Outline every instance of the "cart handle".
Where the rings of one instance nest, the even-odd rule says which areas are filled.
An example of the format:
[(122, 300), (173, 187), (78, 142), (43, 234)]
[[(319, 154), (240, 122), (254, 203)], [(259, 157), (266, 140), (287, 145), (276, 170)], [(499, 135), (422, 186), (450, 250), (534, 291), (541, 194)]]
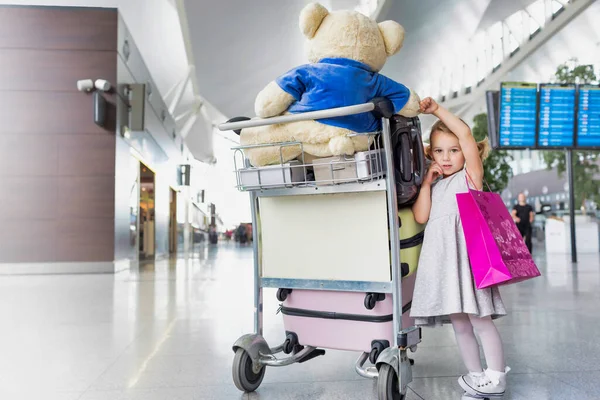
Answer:
[(254, 127), (293, 122), (299, 121), (312, 120), (345, 116), (369, 112), (373, 112), (377, 118), (389, 118), (394, 114), (393, 109), (393, 104), (389, 100), (380, 97), (374, 99), (370, 102), (362, 104), (335, 108), (295, 114), (290, 114), (268, 118), (257, 118), (244, 121), (232, 122), (228, 122), (218, 125), (219, 131), (236, 130)]

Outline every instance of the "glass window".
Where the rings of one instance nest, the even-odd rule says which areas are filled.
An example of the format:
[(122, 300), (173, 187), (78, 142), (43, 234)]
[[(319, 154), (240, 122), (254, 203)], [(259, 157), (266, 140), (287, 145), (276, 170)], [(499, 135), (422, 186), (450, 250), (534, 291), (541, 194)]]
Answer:
[(554, 15), (559, 11), (564, 8), (563, 6), (560, 2), (556, 1), (552, 1), (552, 14)]
[(450, 77), (449, 70), (448, 68), (444, 68), (440, 79), (440, 90), (442, 95), (446, 95), (449, 93), (450, 87)]
[(514, 51), (513, 44), (513, 41), (517, 48), (523, 39), (523, 20), (524, 14), (521, 10), (508, 17), (506, 21), (506, 25), (510, 31), (511, 35), (511, 52)]
[(477, 76), (477, 81), (483, 80), (486, 76), (489, 69), (488, 68), (486, 49), (486, 38), (484, 32), (480, 32), (474, 37), (473, 42), (475, 52)]
[[(454, 67), (452, 73), (452, 81), (451, 88), (453, 92), (459, 91), (462, 86), (463, 82), (464, 74), (464, 65), (457, 63)], [(457, 56), (457, 60), (459, 59)]]
[(510, 53), (511, 54), (518, 49), (520, 45), (516, 38), (517, 36), (515, 38), (515, 34), (511, 31), (506, 33), (508, 34), (508, 41), (509, 49), (508, 49)]
[(477, 60), (475, 54), (470, 54), (464, 66), (464, 83), (465, 87), (474, 87), (477, 82), (476, 76), (477, 70)]
[(491, 26), (488, 32), (489, 38), (490, 43), (492, 48), (492, 63), (494, 68), (501, 64), (504, 57), (502, 40), (503, 36), (503, 26), (502, 22), (498, 22)]
[(530, 34), (532, 34), (545, 24), (545, 11), (544, 0), (538, 0), (532, 4), (528, 7), (526, 9), (530, 16), (529, 24), (530, 28)]

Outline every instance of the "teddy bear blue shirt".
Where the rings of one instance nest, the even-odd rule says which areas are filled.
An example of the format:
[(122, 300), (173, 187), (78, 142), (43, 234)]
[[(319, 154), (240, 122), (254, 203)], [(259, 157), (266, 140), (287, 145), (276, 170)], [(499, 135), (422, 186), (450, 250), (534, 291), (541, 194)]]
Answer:
[[(300, 66), (277, 78), (276, 82), (281, 89), (293, 96), (295, 100), (287, 110), (291, 113), (301, 113), (366, 103), (377, 97), (385, 97), (392, 102), (396, 113), (402, 109), (410, 97), (410, 90), (403, 85), (374, 71), (367, 65), (351, 59), (341, 58), (325, 58), (318, 62)], [(373, 132), (381, 129), (380, 119), (375, 118), (370, 112), (341, 117), (318, 119), (320, 123), (347, 129), (360, 133)]]

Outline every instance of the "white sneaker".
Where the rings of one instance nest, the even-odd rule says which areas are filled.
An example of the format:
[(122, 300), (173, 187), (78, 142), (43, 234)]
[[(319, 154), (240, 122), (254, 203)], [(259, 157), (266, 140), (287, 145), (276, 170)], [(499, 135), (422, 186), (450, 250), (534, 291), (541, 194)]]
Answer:
[[(486, 370), (486, 372), (476, 373), (469, 372), (469, 374), (461, 376), (458, 380), (459, 384), (466, 393), (477, 398), (494, 397), (501, 397), (504, 395), (506, 384), (505, 373), (501, 373), (495, 371), (487, 372), (491, 370)], [(500, 378), (499, 374), (503, 374)]]
[(512, 369), (509, 367), (505, 367), (505, 370), (502, 372), (495, 371), (490, 369), (489, 368), (485, 370), (485, 373), (492, 382), (496, 385), (503, 385), (503, 387), (506, 387), (506, 374)]

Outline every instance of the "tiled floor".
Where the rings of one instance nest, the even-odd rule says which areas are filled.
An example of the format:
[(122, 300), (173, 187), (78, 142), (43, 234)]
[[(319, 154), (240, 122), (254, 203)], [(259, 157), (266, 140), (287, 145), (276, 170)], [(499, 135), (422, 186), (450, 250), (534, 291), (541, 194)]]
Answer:
[[(252, 248), (229, 243), (205, 249), (192, 260), (163, 261), (143, 266), (141, 270), (109, 275), (0, 276), (0, 314), (3, 318), (0, 333), (0, 399), (86, 400), (299, 399), (377, 399), (375, 383), (358, 376), (353, 369), (358, 354), (332, 351), (307, 363), (268, 369), (263, 384), (256, 393), (244, 395), (235, 388), (231, 380), (232, 344), (240, 335), (252, 332)], [(503, 297), (511, 315), (497, 322), (505, 343), (508, 363), (513, 369), (505, 399), (543, 400), (600, 399), (600, 260), (598, 255), (580, 255), (580, 262), (573, 267), (566, 256), (539, 257), (538, 262), (544, 274), (541, 278), (504, 288)], [(424, 340), (415, 355), (414, 377), (407, 400), (460, 399), (461, 394), (455, 378), (464, 371), (450, 327), (424, 330)], [(278, 304), (273, 289), (265, 290), (265, 337), (271, 345), (283, 341), (281, 315), (275, 315)]]

